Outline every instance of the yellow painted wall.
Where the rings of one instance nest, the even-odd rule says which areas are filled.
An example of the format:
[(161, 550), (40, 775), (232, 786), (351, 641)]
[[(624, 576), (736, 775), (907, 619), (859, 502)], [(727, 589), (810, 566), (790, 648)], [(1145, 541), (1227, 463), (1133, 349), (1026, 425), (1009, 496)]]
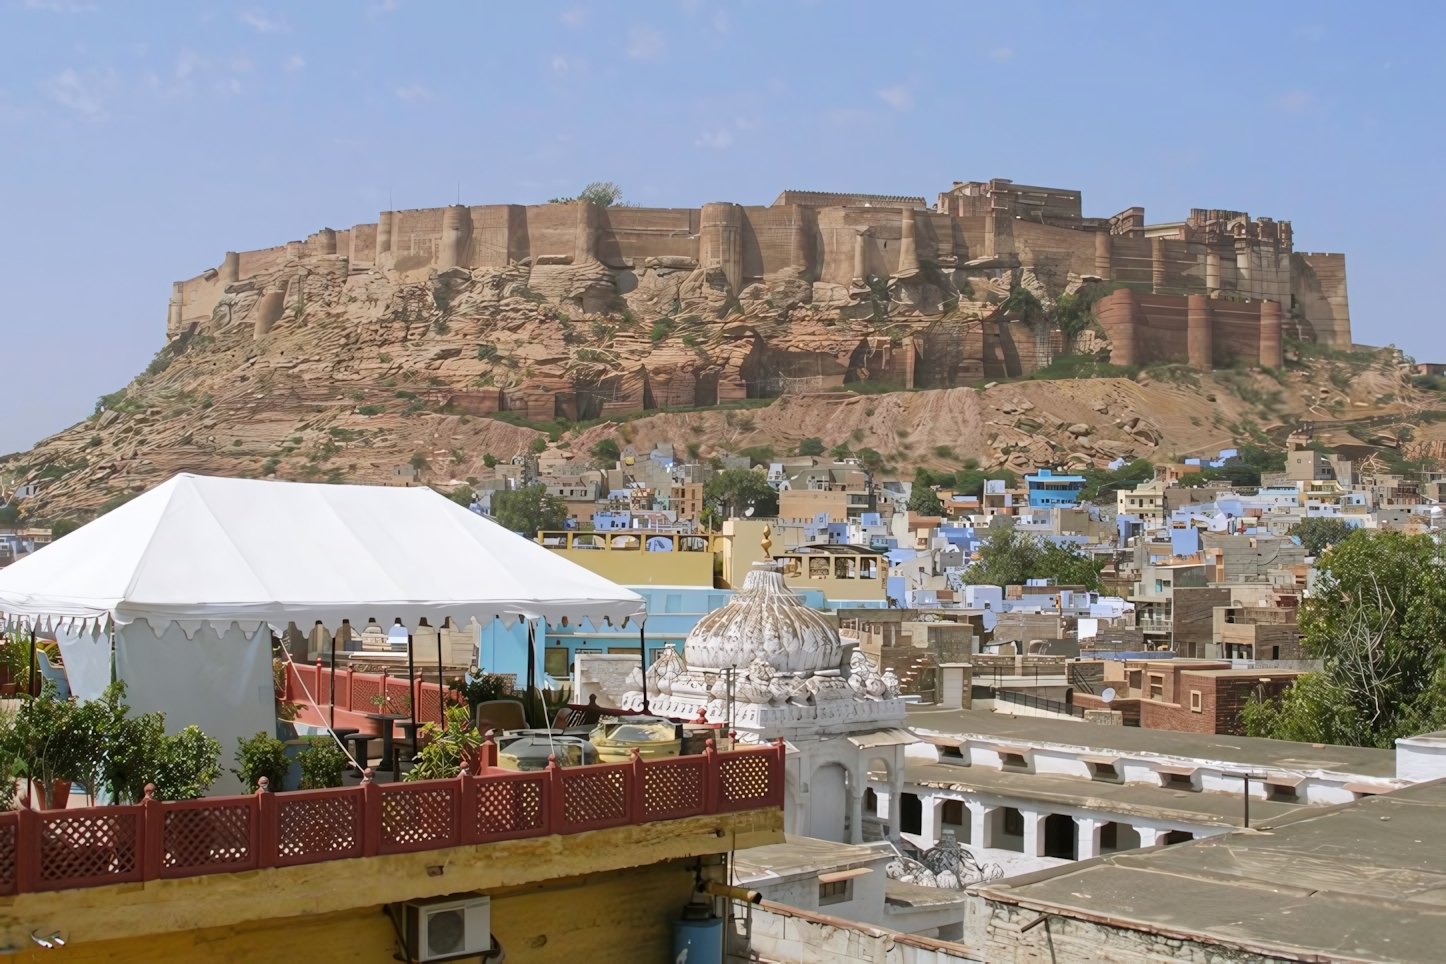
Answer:
[[(492, 933), (505, 950), (508, 964), (627, 964), (671, 961), (672, 922), (680, 917), (694, 885), (693, 858), (491, 892)], [(360, 962), (370, 964), (393, 962), (397, 947), (394, 929), (379, 904), (337, 913), (260, 921), (183, 932), (72, 945), (49, 952), (33, 945), (12, 960), (74, 964), (122, 964), (163, 961), (226, 962)]]
[[(16, 949), (15, 960), (131, 962), (169, 960), (244, 961), (387, 961), (393, 952), (390, 926), (378, 909), (386, 903), (461, 893), (495, 894), (494, 931), (499, 939), (529, 946), (507, 949), (509, 962), (570, 960), (569, 964), (665, 959), (637, 952), (640, 939), (649, 948), (689, 896), (678, 875), (694, 858), (782, 841), (782, 811), (766, 809), (447, 849), (260, 870), (0, 898), (0, 951)], [(47, 935), (60, 930), (68, 946), (47, 951), (30, 942), (31, 932)], [(629, 892), (640, 894), (636, 906), (627, 906)], [(520, 908), (510, 919), (503, 904)], [(621, 921), (615, 935), (609, 920)], [(589, 941), (585, 959), (578, 949)]]
[(713, 587), (715, 552), (646, 552), (635, 550), (597, 549), (552, 549), (565, 559), (621, 585), (661, 585)]

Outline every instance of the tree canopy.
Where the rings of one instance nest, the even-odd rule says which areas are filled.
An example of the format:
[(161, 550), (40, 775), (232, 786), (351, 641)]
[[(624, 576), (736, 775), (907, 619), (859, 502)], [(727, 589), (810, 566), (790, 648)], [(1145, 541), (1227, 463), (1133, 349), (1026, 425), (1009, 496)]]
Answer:
[(979, 549), (981, 559), (964, 570), (964, 581), (969, 584), (1014, 585), (1024, 584), (1028, 579), (1052, 578), (1058, 585), (1079, 585), (1091, 590), (1100, 590), (1099, 572), (1103, 565), (1094, 561), (1072, 544), (1057, 544), (1034, 534), (1021, 532), (1011, 524), (1001, 522), (997, 525), (991, 524), (989, 535)]
[(911, 493), (907, 503), (907, 510), (921, 516), (940, 517), (944, 515), (944, 508), (941, 501), (931, 487), (931, 480), (929, 470), (920, 468), (916, 471)]
[(823, 455), (826, 451), (826, 447), (820, 438), (816, 437), (809, 437), (801, 440), (798, 445), (798, 454), (801, 456), (818, 456)]
[(516, 490), (494, 492), (492, 499), (492, 514), (499, 524), (530, 539), (540, 530), (558, 530), (563, 529), (567, 518), (566, 504), (560, 497), (548, 493), (545, 484), (539, 483)]
[(716, 519), (724, 519), (743, 514), (752, 505), (756, 516), (771, 516), (777, 514), (778, 504), (777, 495), (762, 473), (746, 469), (729, 469), (720, 473), (706, 484), (704, 494), (705, 503)]
[(1289, 534), (1299, 538), (1308, 555), (1318, 556), (1329, 546), (1339, 545), (1355, 530), (1342, 519), (1317, 517), (1305, 519), (1291, 527)]
[(1299, 621), (1304, 649), (1324, 662), (1322, 672), (1305, 674), (1276, 702), (1253, 699), (1241, 713), (1248, 734), (1301, 741), (1392, 748), (1397, 738), (1446, 727), (1446, 579), (1437, 545), (1430, 536), (1360, 529), (1317, 558), (1318, 580), (1301, 607)]

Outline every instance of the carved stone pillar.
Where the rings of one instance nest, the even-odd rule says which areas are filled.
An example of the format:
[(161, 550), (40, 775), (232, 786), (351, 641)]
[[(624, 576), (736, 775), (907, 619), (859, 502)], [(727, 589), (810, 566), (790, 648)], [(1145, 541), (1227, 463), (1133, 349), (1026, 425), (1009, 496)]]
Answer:
[(1132, 289), (1121, 288), (1097, 303), (1096, 316), (1110, 338), (1112, 347), (1110, 362), (1115, 365), (1134, 365), (1143, 363), (1137, 345), (1136, 329), (1142, 319), (1138, 301)]
[(968, 801), (966, 804), (970, 812), (971, 830), (970, 841), (971, 846), (982, 848), (993, 848), (995, 844), (993, 832), (994, 814), (999, 808), (995, 806), (988, 806), (976, 801)]
[(393, 249), (393, 226), (394, 214), (390, 211), (380, 212), (377, 227), (375, 253), (379, 261), (381, 255), (391, 253)]
[(580, 265), (597, 261), (597, 208), (591, 201), (580, 200), (576, 202), (575, 246), (573, 264)]
[(1087, 817), (1076, 817), (1076, 859), (1083, 860), (1099, 856), (1101, 831), (1106, 821)]
[(1102, 279), (1107, 281), (1112, 279), (1113, 268), (1112, 263), (1112, 235), (1105, 231), (1100, 231), (1095, 233), (1095, 273)]
[(904, 207), (901, 218), (901, 236), (898, 268), (896, 277), (907, 278), (919, 273), (919, 265), (916, 242), (916, 225), (914, 212), (912, 208)]
[(1275, 369), (1282, 367), (1282, 312), (1280, 303), (1272, 301), (1260, 302), (1260, 333), (1259, 340), (1260, 366)]
[(1044, 822), (1049, 815), (1041, 812), (1021, 810), (1024, 825), (1023, 852), (1026, 856), (1040, 857), (1044, 856), (1045, 846)]
[(443, 212), (441, 237), (436, 265), (439, 270), (458, 266), (463, 263), (470, 238), (470, 210), (461, 204), (446, 207)]
[(1200, 371), (1209, 371), (1213, 369), (1213, 309), (1210, 301), (1205, 295), (1190, 295), (1187, 300), (1187, 325), (1188, 365)]
[(256, 307), (254, 338), (258, 340), (272, 329), (282, 315), (287, 288), (287, 282), (281, 280), (267, 287)]
[(728, 282), (730, 293), (736, 296), (741, 289), (742, 275), (742, 210), (739, 205), (725, 202), (704, 204), (700, 217), (700, 256), (704, 268), (721, 268)]

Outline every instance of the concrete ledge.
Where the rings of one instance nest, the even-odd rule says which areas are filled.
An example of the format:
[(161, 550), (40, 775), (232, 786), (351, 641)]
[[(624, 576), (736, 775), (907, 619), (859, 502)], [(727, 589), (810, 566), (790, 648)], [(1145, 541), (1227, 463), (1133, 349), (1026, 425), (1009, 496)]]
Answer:
[(0, 899), (0, 951), (31, 947), (30, 932), (63, 932), (69, 944), (180, 932), (256, 921), (318, 915), (397, 901), (472, 891), (490, 891), (784, 841), (782, 811), (762, 809), (464, 847), (258, 870), (43, 893), (29, 893)]

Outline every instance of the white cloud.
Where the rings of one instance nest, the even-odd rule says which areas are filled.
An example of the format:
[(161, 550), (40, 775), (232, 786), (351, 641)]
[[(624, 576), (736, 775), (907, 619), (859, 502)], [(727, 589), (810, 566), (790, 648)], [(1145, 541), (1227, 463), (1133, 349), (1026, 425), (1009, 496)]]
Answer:
[(63, 13), (91, 12), (97, 9), (94, 3), (77, 0), (25, 0), (24, 5), (26, 9)]
[(909, 90), (903, 84), (877, 91), (878, 97), (897, 110), (904, 111), (911, 110), (915, 103), (913, 96)]
[(68, 69), (44, 82), (44, 89), (51, 99), (62, 106), (86, 118), (99, 119), (105, 115), (104, 95), (113, 85), (113, 78), (100, 76), (90, 71), (85, 77), (73, 69)]
[(284, 69), (289, 73), (293, 73), (301, 70), (307, 65), (305, 60), (300, 54), (294, 54), (284, 63)]
[(874, 119), (874, 114), (869, 111), (845, 108), (835, 108), (825, 112), (824, 118), (831, 124), (843, 126), (868, 123)]
[(656, 60), (661, 56), (665, 48), (665, 42), (662, 34), (650, 27), (641, 26), (630, 29), (626, 51), (630, 58), (638, 60)]
[(287, 28), (283, 19), (273, 17), (264, 10), (257, 8), (241, 11), (239, 15), (240, 20), (260, 33), (270, 33), (283, 31)]
[(1279, 109), (1291, 113), (1302, 113), (1314, 105), (1314, 98), (1309, 91), (1297, 89), (1283, 93), (1275, 99), (1275, 104)]
[(587, 63), (581, 59), (572, 59), (560, 54), (554, 54), (550, 61), (550, 67), (555, 73), (566, 74), (583, 70)]
[(998, 63), (1005, 63), (1013, 59), (1015, 52), (1012, 48), (1006, 47), (993, 49), (989, 54), (990, 59)]
[(194, 52), (184, 49), (178, 54), (175, 71), (176, 80), (187, 80), (197, 68), (206, 66), (207, 62)]
[(573, 7), (563, 13), (560, 19), (565, 26), (576, 29), (581, 27), (585, 23), (587, 16), (587, 12), (584, 8), (578, 7)]
[(695, 142), (695, 146), (716, 150), (728, 149), (734, 142), (734, 136), (731, 130), (724, 128), (718, 128), (713, 130), (701, 132)]
[(414, 84), (396, 89), (396, 96), (404, 102), (408, 103), (435, 98), (435, 94), (423, 85)]

